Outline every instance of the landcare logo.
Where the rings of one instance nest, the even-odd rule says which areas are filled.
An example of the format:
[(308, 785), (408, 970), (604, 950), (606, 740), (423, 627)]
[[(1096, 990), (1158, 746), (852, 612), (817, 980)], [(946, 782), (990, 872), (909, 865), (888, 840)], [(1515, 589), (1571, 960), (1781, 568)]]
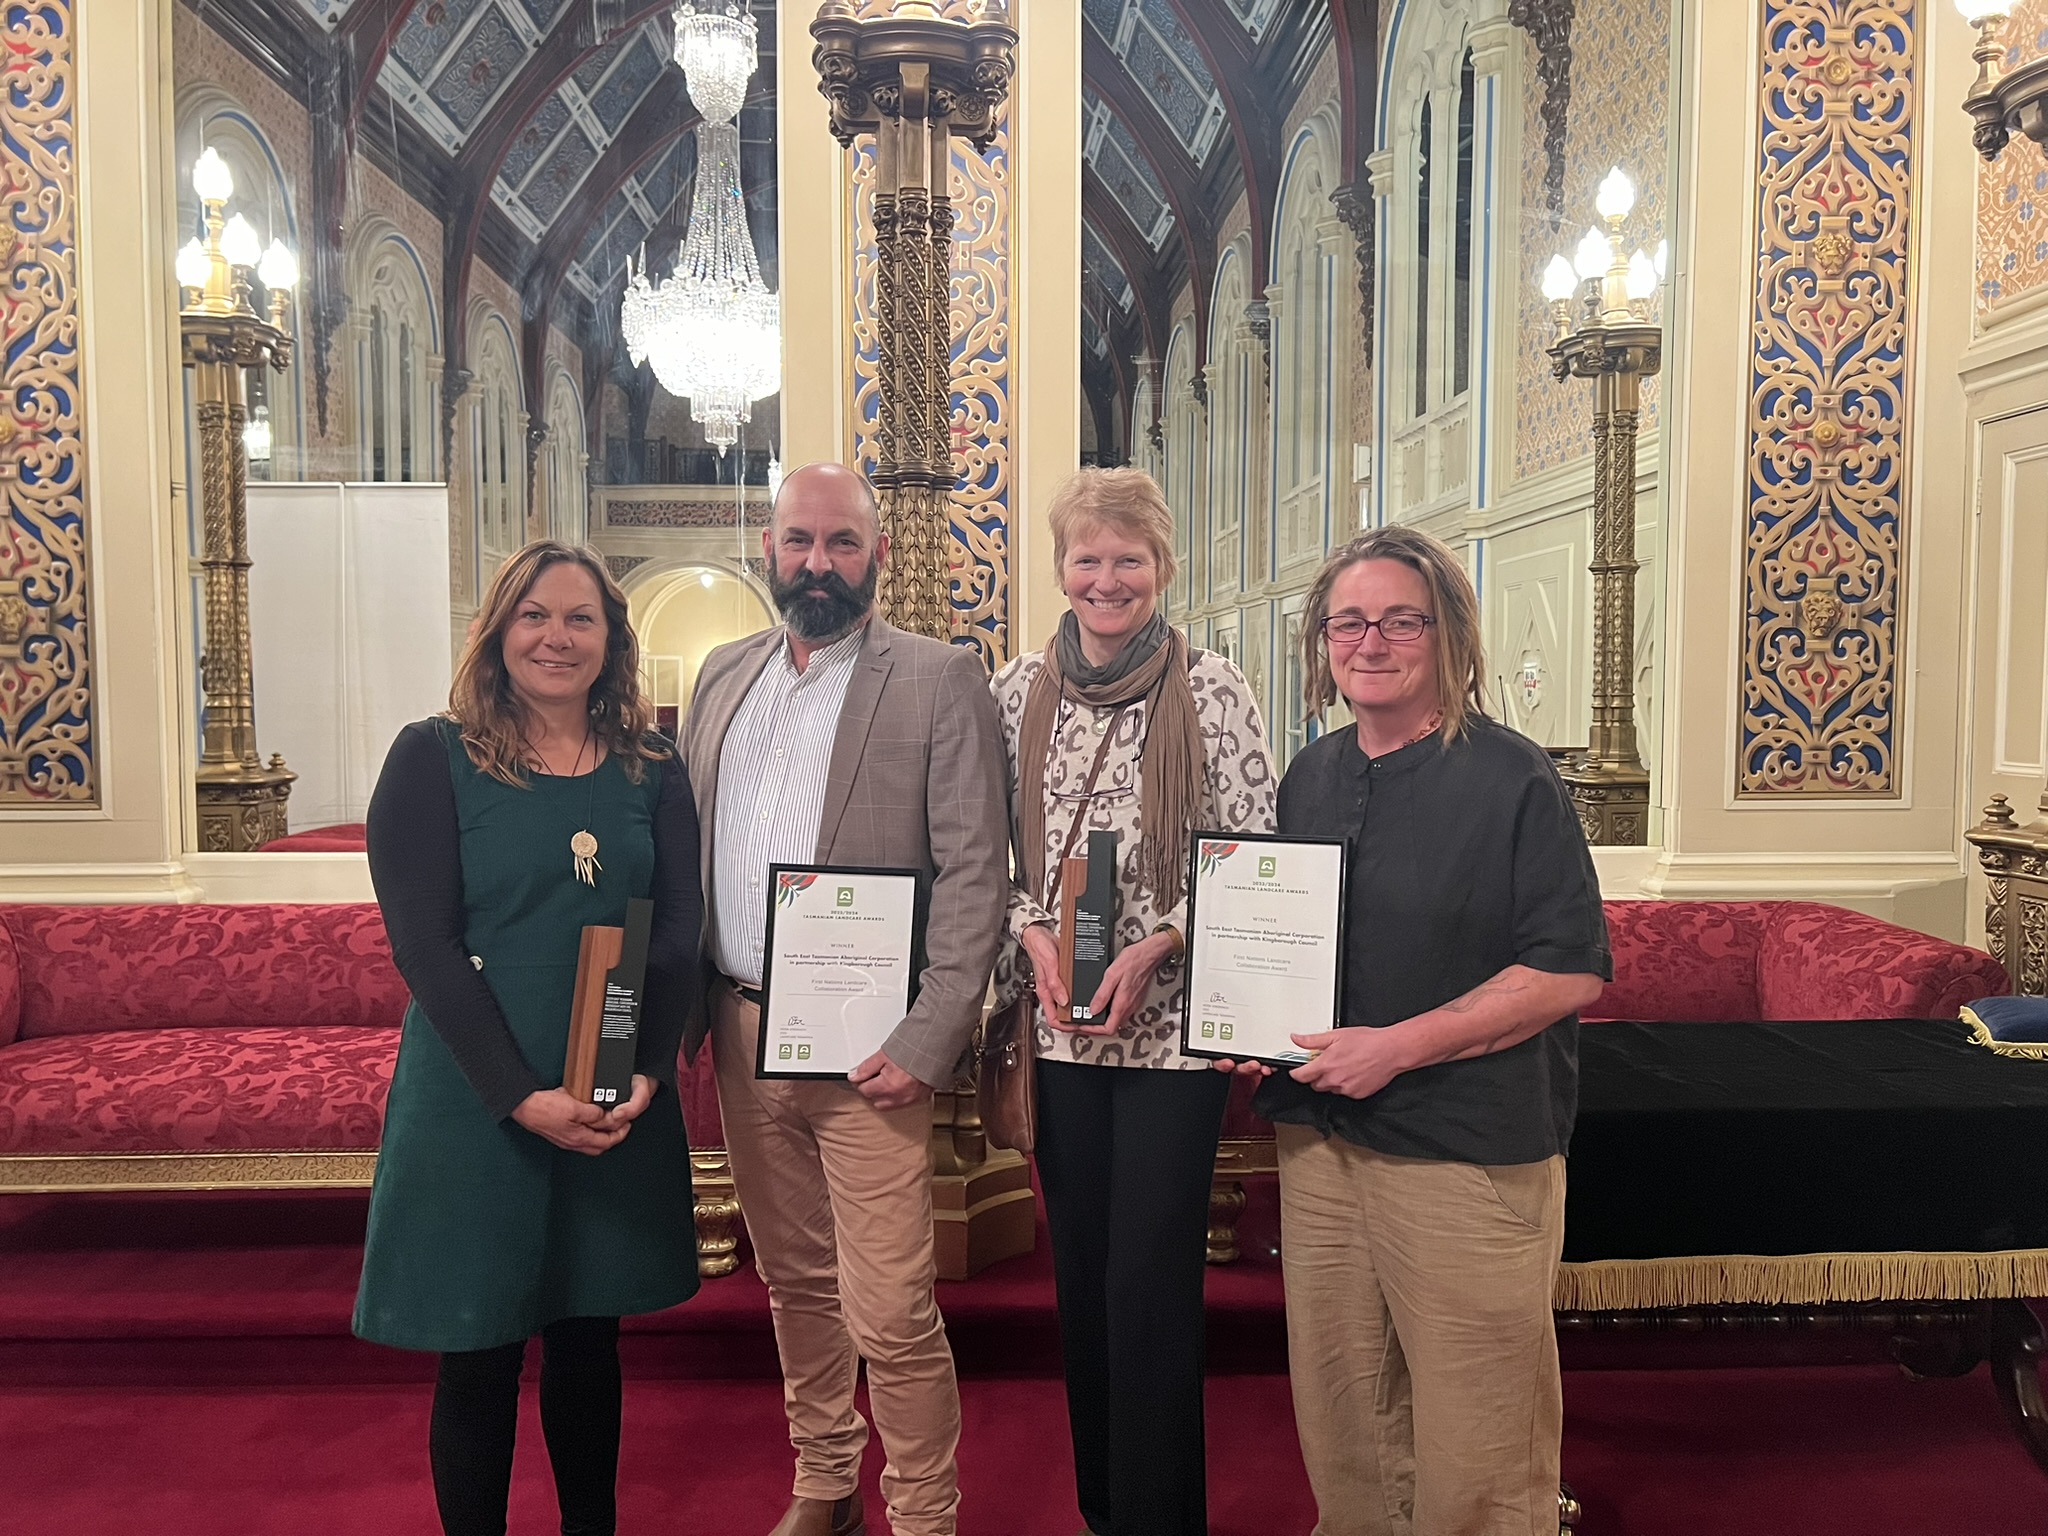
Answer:
[(1262, 879), (1272, 879), (1277, 877), (1277, 857), (1270, 855), (1261, 855), (1258, 860), (1257, 876)]
[(854, 907), (854, 888), (847, 886), (838, 886), (836, 893), (836, 907), (850, 909)]

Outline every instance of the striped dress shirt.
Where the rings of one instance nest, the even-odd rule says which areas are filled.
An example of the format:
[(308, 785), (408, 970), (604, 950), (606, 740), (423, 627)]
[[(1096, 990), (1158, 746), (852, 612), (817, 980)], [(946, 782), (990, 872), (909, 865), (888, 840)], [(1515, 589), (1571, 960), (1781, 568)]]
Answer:
[(720, 750), (715, 814), (713, 863), (716, 958), (725, 974), (745, 987), (761, 984), (765, 938), (768, 871), (772, 863), (807, 864), (816, 861), (828, 772), (840, 715), (866, 632), (864, 624), (839, 641), (814, 651), (803, 673), (796, 672), (785, 637), (733, 716)]

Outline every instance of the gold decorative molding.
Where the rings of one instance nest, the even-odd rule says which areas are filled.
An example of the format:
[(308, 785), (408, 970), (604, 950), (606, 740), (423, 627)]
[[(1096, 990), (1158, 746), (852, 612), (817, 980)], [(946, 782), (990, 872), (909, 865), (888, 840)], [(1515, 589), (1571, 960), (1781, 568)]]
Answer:
[(319, 1150), (232, 1151), (22, 1156), (0, 1156), (0, 1193), (29, 1194), (108, 1192), (369, 1188), (378, 1154), (373, 1151)]
[(0, 805), (90, 809), (100, 804), (97, 716), (88, 605), (88, 519), (85, 492), (84, 400), (79, 339), (82, 320), (76, 225), (77, 206), (75, 0), (46, 0), (9, 15), (6, 90), (0, 93), (0, 136), (9, 170), (0, 195), (0, 266), (6, 266), (5, 412), (0, 414), (0, 487), (13, 537), (0, 541), (0, 579), (8, 584), (0, 626)]
[[(0, 1155), (0, 1196), (165, 1191), (367, 1189), (372, 1185), (378, 1153), (360, 1150), (238, 1150), (234, 1151), (56, 1155)], [(711, 1149), (690, 1153), (695, 1196), (700, 1275), (710, 1279), (736, 1271), (740, 1211), (725, 1150)]]
[(1918, 0), (1763, 0), (1757, 261), (1754, 297), (1743, 647), (1736, 790), (1738, 796), (1849, 795), (1894, 798), (1900, 793), (1900, 672), (1914, 272), (1909, 231), (1916, 186)]

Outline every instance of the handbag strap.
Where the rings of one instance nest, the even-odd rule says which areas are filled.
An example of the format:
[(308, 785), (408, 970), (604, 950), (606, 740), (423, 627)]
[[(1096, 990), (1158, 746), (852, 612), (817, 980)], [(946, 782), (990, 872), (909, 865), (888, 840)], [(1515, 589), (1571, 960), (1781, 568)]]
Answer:
[(1067, 859), (1072, 857), (1094, 790), (1106, 761), (1107, 754), (1125, 706), (1118, 706), (1103, 730), (1101, 743), (1098, 748), (1082, 790), (1079, 804), (1069, 831), (1061, 858), (1056, 863), (1044, 903), (1048, 910), (1053, 910), (1058, 897), (1058, 889)]

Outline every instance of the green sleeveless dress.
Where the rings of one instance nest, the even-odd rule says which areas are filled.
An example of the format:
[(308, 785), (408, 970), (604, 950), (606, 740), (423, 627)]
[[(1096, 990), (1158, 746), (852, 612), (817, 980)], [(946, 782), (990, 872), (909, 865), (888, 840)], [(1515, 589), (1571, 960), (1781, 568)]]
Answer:
[[(416, 1001), (406, 1013), (373, 1189), (353, 1331), (364, 1339), (401, 1348), (441, 1352), (474, 1351), (528, 1338), (550, 1321), (573, 1316), (621, 1316), (658, 1310), (689, 1299), (699, 1287), (688, 1149), (676, 1091), (663, 1087), (623, 1141), (596, 1157), (560, 1149), (510, 1120), (492, 1120)], [(527, 789), (508, 786), (474, 769), (453, 730), (443, 727), (458, 814), (467, 944), (528, 1064), (548, 1087), (561, 1085), (581, 928), (623, 922), (627, 898), (649, 894), (655, 863), (653, 820), (664, 764), (647, 763), (641, 784), (630, 782), (614, 757), (582, 777), (533, 776)], [(598, 838), (602, 867), (594, 889), (575, 878), (569, 839), (586, 825)]]

